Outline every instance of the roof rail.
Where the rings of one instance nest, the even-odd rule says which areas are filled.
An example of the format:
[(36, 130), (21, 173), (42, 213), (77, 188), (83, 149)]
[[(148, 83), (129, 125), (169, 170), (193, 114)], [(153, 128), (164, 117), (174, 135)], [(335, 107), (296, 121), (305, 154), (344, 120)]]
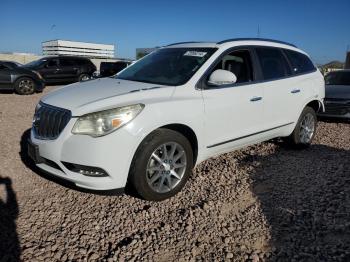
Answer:
[(197, 43), (202, 43), (204, 42), (196, 41), (189, 41), (185, 42), (181, 42), (173, 43), (165, 46), (168, 46), (166, 47), (180, 44)]
[(297, 47), (296, 45), (286, 42), (277, 40), (261, 38), (232, 38), (234, 39), (229, 39), (218, 42), (217, 43), (217, 44), (221, 44), (229, 42), (238, 41), (254, 40), (257, 41), (266, 41), (270, 42), (283, 44), (288, 45), (293, 47)]

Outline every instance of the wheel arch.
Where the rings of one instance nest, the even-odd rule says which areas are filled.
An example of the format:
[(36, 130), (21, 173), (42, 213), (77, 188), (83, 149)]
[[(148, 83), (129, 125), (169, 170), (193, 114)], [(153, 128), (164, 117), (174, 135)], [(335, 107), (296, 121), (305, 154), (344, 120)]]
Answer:
[(184, 124), (181, 124), (175, 123), (173, 124), (168, 124), (160, 127), (157, 129), (161, 128), (168, 129), (178, 132), (187, 138), (191, 145), (193, 152), (193, 164), (195, 165), (198, 155), (198, 139), (196, 134), (193, 129), (188, 126)]
[(23, 78), (29, 78), (34, 81), (35, 84), (36, 80), (34, 79), (35, 78), (29, 75), (15, 75), (13, 80), (13, 84), (16, 84), (18, 80), (22, 79)]
[(307, 106), (313, 108), (316, 113), (321, 110), (324, 111), (324, 107), (323, 103), (319, 100), (315, 100), (317, 99), (313, 100), (312, 100), (307, 103), (304, 107), (305, 108)]

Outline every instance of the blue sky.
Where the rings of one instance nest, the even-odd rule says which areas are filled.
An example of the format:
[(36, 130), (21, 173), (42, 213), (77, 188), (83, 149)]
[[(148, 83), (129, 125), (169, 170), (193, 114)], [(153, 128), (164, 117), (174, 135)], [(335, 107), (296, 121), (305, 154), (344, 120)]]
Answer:
[(260, 28), (260, 37), (269, 38), (287, 41), (295, 44), (310, 54), (316, 63), (323, 63), (332, 60), (345, 61), (345, 53), (350, 42), (350, 0), (316, 1), (312, 0), (276, 1), (265, 0), (225, 1), (184, 1), (180, 0), (172, 1), (102, 1), (78, 1), (74, 0), (66, 1), (34, 1), (0, 0), (0, 51), (41, 53), (41, 41), (53, 39), (62, 39), (116, 44), (116, 57), (134, 58), (136, 47), (154, 47), (174, 42), (194, 40), (199, 41), (218, 41), (223, 39), (239, 37), (257, 37), (258, 24)]

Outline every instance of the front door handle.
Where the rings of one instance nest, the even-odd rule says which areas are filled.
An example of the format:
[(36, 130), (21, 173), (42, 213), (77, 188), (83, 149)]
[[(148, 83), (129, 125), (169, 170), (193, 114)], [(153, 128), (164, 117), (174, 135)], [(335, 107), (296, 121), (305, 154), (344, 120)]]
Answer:
[(292, 94), (297, 93), (301, 92), (300, 91), (300, 89), (293, 89), (291, 92)]
[(259, 101), (262, 100), (262, 97), (259, 97), (255, 96), (251, 98), (250, 101), (253, 102)]

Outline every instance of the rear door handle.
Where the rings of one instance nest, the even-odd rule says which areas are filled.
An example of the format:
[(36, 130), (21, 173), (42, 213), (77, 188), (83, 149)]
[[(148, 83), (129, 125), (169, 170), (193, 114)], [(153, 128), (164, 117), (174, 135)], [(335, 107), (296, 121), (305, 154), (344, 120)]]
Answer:
[(250, 101), (253, 102), (259, 101), (262, 100), (262, 97), (259, 97), (255, 96), (251, 98)]
[(293, 89), (291, 92), (292, 94), (297, 93), (301, 92), (300, 91), (300, 89)]

